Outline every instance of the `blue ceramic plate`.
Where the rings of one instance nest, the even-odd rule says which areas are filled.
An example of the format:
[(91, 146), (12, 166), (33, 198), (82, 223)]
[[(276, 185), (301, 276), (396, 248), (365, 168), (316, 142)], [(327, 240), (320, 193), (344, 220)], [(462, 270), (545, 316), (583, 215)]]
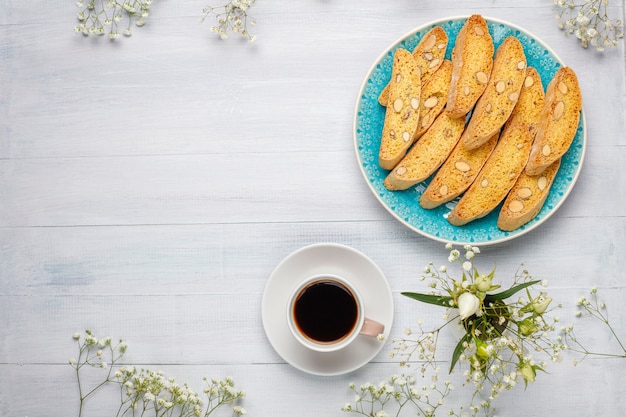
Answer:
[[(480, 245), (495, 244), (515, 238), (536, 228), (549, 218), (565, 200), (572, 189), (581, 170), (586, 144), (586, 132), (584, 110), (572, 146), (563, 157), (559, 171), (541, 212), (531, 221), (513, 232), (505, 232), (497, 228), (498, 207), (487, 216), (460, 227), (450, 225), (446, 218), (458, 199), (432, 210), (424, 210), (419, 204), (419, 198), (431, 179), (429, 179), (405, 191), (388, 191), (383, 184), (388, 172), (378, 166), (378, 156), (385, 114), (385, 109), (378, 104), (378, 96), (390, 78), (394, 53), (399, 47), (411, 51), (417, 46), (423, 35), (436, 26), (440, 26), (446, 31), (449, 40), (445, 58), (450, 59), (457, 35), (468, 17), (449, 18), (429, 23), (407, 34), (394, 43), (376, 60), (366, 77), (359, 93), (354, 116), (354, 131), (355, 149), (362, 173), (375, 196), (389, 212), (401, 222), (418, 233), (438, 241)], [(545, 89), (556, 72), (563, 64), (554, 52), (537, 38), (524, 30), (507, 22), (486, 18), (496, 49), (507, 36), (517, 36), (524, 48), (528, 64), (538, 71)]]

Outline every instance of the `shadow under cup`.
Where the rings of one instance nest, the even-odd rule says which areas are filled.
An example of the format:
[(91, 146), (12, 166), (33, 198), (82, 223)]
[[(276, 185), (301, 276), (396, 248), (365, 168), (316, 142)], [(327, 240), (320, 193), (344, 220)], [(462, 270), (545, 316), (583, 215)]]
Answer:
[(353, 286), (343, 278), (333, 275), (326, 274), (313, 277), (307, 280), (294, 291), (288, 305), (289, 326), (296, 339), (307, 348), (317, 351), (325, 352), (336, 351), (350, 344), (360, 334), (375, 337), (384, 332), (384, 325), (365, 317), (361, 298)]

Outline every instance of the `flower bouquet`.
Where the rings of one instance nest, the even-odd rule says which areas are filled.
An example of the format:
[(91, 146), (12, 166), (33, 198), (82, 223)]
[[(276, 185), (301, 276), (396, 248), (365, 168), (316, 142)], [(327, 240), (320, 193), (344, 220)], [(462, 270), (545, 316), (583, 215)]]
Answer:
[(538, 371), (545, 371), (547, 360), (537, 361), (532, 355), (543, 354), (553, 361), (560, 361), (560, 352), (565, 348), (560, 337), (550, 340), (550, 334), (555, 331), (555, 324), (559, 319), (546, 316), (552, 300), (543, 290), (534, 295), (530, 292), (538, 285), (547, 286), (547, 281), (532, 279), (527, 270), (517, 270), (513, 284), (504, 291), (499, 284), (494, 284), (495, 267), (487, 274), (480, 273), (473, 263), (475, 257), (480, 251), (478, 247), (464, 246), (464, 256), (450, 244), (445, 246), (449, 251), (448, 262), (463, 264), (460, 278), (451, 277), (446, 266), (436, 269), (432, 262), (426, 267), (421, 279), (430, 281), (431, 291), (427, 293), (403, 292), (404, 296), (425, 303), (446, 308), (445, 323), (440, 327), (430, 332), (422, 331), (417, 339), (404, 339), (397, 341), (394, 355), (400, 355), (405, 360), (400, 364), (407, 364), (413, 355), (417, 354), (420, 360), (425, 360), (424, 366), (434, 363), (434, 354), (440, 331), (449, 324), (457, 323), (462, 333), (453, 351), (449, 369), (451, 373), (460, 362), (464, 362), (469, 366), (464, 375), (481, 390), (487, 381), (491, 384), (490, 398), (494, 398), (503, 390), (512, 388), (522, 379), (526, 385), (534, 381)]
[(525, 385), (534, 381), (538, 371), (545, 371), (548, 361), (560, 361), (562, 351), (567, 348), (556, 326), (559, 317), (550, 317), (552, 299), (543, 291), (537, 291), (536, 286), (547, 287), (547, 281), (533, 279), (527, 271), (521, 268), (516, 272), (511, 286), (506, 289), (494, 283), (495, 267), (487, 274), (481, 273), (474, 265), (475, 256), (481, 252), (478, 247), (464, 246), (464, 254), (450, 244), (445, 247), (449, 251), (448, 262), (461, 265), (461, 272), (458, 278), (452, 276), (447, 266), (436, 267), (430, 262), (419, 279), (429, 282), (430, 292), (402, 292), (404, 296), (428, 304), (445, 308), (444, 323), (433, 330), (425, 329), (422, 320), (418, 321), (419, 330), (406, 329), (406, 336), (393, 341), (392, 357), (400, 359), (400, 366), (407, 367), (420, 364), (423, 386), (419, 387), (417, 378), (409, 372), (389, 377), (379, 384), (349, 385), (356, 399), (351, 403), (345, 403), (342, 411), (376, 417), (389, 415), (387, 410), (398, 416), (405, 407), (416, 408), (417, 415), (434, 416), (443, 408), (455, 388), (451, 380), (445, 380), (441, 386), (438, 375), (440, 359), (435, 357), (442, 330), (448, 326), (458, 330), (458, 339), (452, 352), (449, 368), (451, 374), (458, 368), (463, 369), (463, 385), (473, 387), (470, 403), (459, 410), (447, 409), (447, 416), (475, 416), (482, 412), (487, 417), (496, 412), (492, 402), (501, 392), (511, 389), (523, 381)]

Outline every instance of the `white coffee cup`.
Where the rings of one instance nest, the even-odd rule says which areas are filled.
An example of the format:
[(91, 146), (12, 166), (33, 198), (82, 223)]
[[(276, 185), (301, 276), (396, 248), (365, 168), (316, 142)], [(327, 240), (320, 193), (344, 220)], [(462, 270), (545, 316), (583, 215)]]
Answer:
[(287, 306), (287, 316), (290, 329), (296, 339), (304, 346), (312, 350), (320, 352), (329, 352), (343, 349), (361, 335), (369, 337), (376, 337), (384, 332), (384, 325), (366, 317), (362, 299), (358, 292), (349, 281), (339, 276), (331, 274), (319, 274), (306, 280), (293, 291)]

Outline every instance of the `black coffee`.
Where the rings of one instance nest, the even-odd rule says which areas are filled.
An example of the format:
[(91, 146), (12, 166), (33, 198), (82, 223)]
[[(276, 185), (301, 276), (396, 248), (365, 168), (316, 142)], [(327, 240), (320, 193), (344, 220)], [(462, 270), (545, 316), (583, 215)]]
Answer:
[(336, 342), (349, 335), (357, 323), (358, 309), (356, 299), (352, 292), (341, 283), (331, 280), (319, 280), (305, 287), (298, 295), (294, 304), (294, 312), (295, 324), (302, 333), (311, 340), (322, 343)]

